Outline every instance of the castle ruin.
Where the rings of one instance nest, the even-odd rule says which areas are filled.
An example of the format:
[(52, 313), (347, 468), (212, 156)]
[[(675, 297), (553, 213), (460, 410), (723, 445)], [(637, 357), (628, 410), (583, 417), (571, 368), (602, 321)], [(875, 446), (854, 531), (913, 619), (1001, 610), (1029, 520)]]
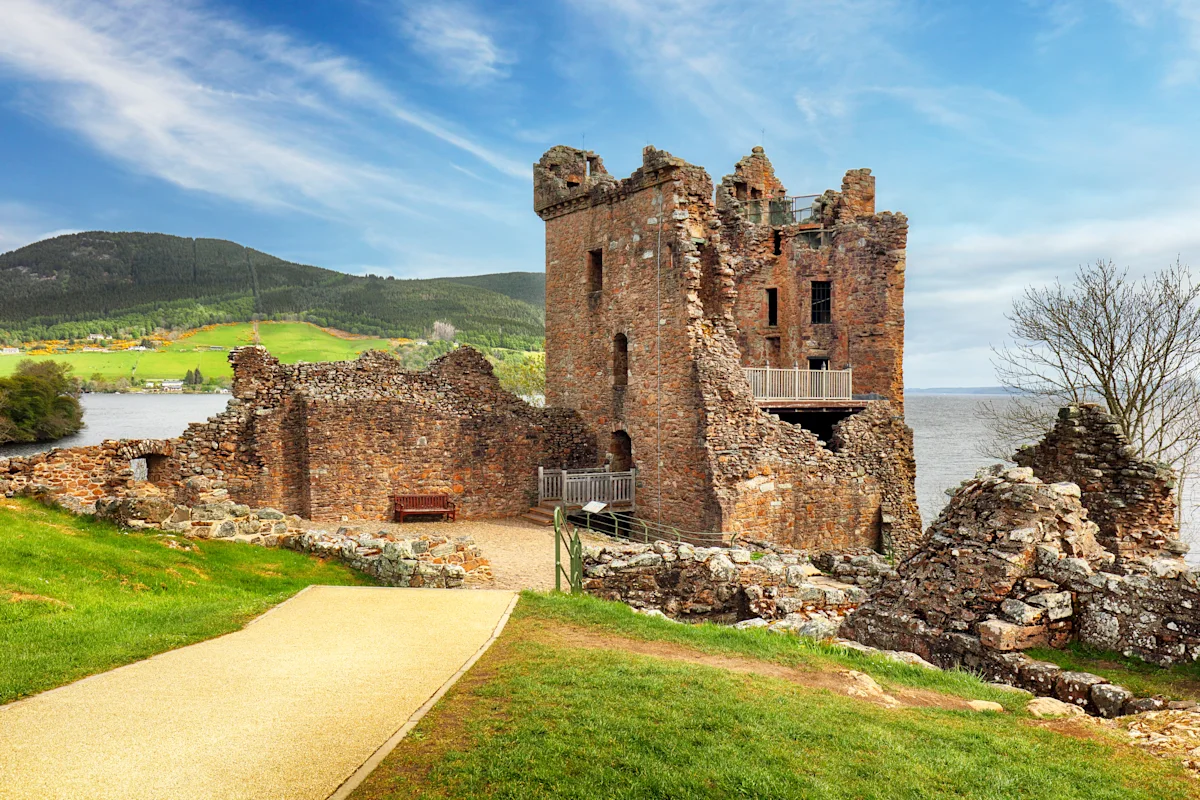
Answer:
[(921, 534), (915, 499), (911, 432), (903, 422), (903, 298), (907, 220), (902, 214), (876, 213), (874, 179), (866, 169), (848, 172), (840, 190), (800, 198), (788, 195), (761, 148), (754, 148), (716, 188), (705, 170), (650, 146), (643, 151), (643, 165), (623, 181), (611, 176), (595, 153), (558, 145), (534, 164), (534, 209), (546, 223), (546, 307), (547, 405), (577, 411), (614, 471), (636, 469), (638, 516), (689, 531), (721, 531), (802, 548), (911, 549)]

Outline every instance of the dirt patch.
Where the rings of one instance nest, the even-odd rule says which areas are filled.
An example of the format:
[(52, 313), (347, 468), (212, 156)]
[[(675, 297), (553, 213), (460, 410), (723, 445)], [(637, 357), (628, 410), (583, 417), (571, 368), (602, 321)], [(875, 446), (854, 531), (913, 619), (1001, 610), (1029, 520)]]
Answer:
[(737, 673), (758, 675), (785, 680), (810, 688), (824, 689), (846, 696), (864, 700), (883, 707), (935, 708), (970, 711), (967, 700), (933, 691), (904, 687), (891, 687), (887, 693), (876, 691), (853, 670), (811, 666), (802, 669), (744, 657), (709, 653), (669, 642), (640, 640), (600, 633), (567, 625), (540, 626), (533, 638), (555, 646), (624, 651), (642, 655), (723, 669)]
[(68, 607), (70, 604), (58, 599), (41, 595), (21, 592), (0, 590), (0, 597), (6, 597), (8, 602), (18, 603), (19, 602), (35, 602), (46, 603), (62, 607)]

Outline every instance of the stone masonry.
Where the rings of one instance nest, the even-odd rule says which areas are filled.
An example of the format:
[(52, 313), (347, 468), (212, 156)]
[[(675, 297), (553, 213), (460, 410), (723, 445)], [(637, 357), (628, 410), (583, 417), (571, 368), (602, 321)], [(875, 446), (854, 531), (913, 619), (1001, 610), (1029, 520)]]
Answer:
[[(446, 493), (456, 502), (458, 513), (466, 517), (511, 516), (526, 510), (536, 499), (538, 466), (572, 468), (597, 462), (594, 439), (570, 410), (534, 408), (501, 388), (487, 361), (474, 349), (463, 347), (435, 361), (426, 372), (408, 372), (385, 353), (369, 352), (352, 362), (282, 365), (259, 346), (233, 350), (234, 394), (225, 412), (188, 428), (179, 439), (108, 441), (98, 446), (56, 450), (24, 458), (0, 459), (0, 490), (40, 496), (77, 512), (93, 513), (98, 505), (135, 495), (139, 504), (149, 503), (145, 481), (157, 488), (168, 508), (197, 505), (213, 492), (226, 492), (230, 502), (254, 508), (265, 507), (313, 520), (390, 519), (395, 493)], [(142, 475), (134, 475), (134, 461), (144, 461)]]
[(1181, 555), (1187, 547), (1179, 541), (1176, 519), (1175, 476), (1168, 466), (1138, 459), (1116, 419), (1094, 404), (1078, 404), (1061, 409), (1056, 425), (1040, 443), (1021, 448), (1012, 458), (1020, 465), (1032, 468), (1035, 475), (1048, 482), (1070, 481), (1082, 489), (1081, 499), (1090, 519), (1099, 526), (1098, 539), (1121, 563), (1133, 568), (1142, 557), (1159, 555), (1164, 549)]
[(930, 530), (920, 550), (898, 566), (898, 579), (884, 583), (844, 626), (843, 635), (874, 646), (913, 651), (940, 666), (960, 666), (1007, 678), (1019, 673), (1024, 658), (1014, 658), (1021, 649), (1038, 646), (1061, 646), (1073, 640), (1163, 665), (1200, 659), (1200, 590), (1197, 576), (1178, 555), (1165, 551), (1145, 560), (1139, 573), (1124, 571), (1097, 539), (1098, 528), (1080, 501), (1080, 488), (1072, 483), (1043, 484), (1029, 469), (996, 467), (963, 484)]
[(388, 354), (367, 351), (355, 361), (283, 365), (258, 346), (232, 351), (234, 397), (225, 413), (187, 429), (177, 444), (172, 461), (182, 503), (213, 487), (225, 486), (234, 500), (254, 506), (269, 506), (316, 521), (391, 518), (393, 495), (401, 493), (446, 493), (456, 502), (460, 515), (480, 517), (516, 515), (536, 501), (538, 466), (572, 468), (596, 462), (594, 440), (571, 410), (534, 408), (500, 387), (487, 361), (476, 351), (465, 346), (437, 360), (425, 372), (407, 372)]
[(757, 620), (779, 630), (790, 630), (819, 639), (835, 634), (844, 614), (858, 606), (867, 596), (865, 589), (824, 577), (803, 554), (753, 554), (749, 549), (695, 546), (658, 540), (651, 544), (625, 544), (584, 548), (584, 591), (605, 599), (618, 600), (638, 609), (657, 609), (672, 618), (689, 621), (709, 620), (728, 623)]
[[(875, 211), (875, 179), (867, 169), (847, 171), (840, 192), (828, 191), (808, 202), (813, 216), (801, 222), (791, 210), (781, 218), (769, 219), (773, 197), (776, 210), (787, 194), (762, 148), (756, 146), (717, 187), (716, 196), (724, 241), (729, 243), (736, 293), (733, 309), (744, 366), (808, 366), (810, 359), (827, 359), (830, 370), (853, 367), (855, 393), (884, 396), (903, 409), (903, 353), (904, 321), (903, 298), (906, 263), (907, 220), (904, 215)], [(811, 286), (814, 281), (830, 282), (832, 310), (829, 323), (813, 323)], [(776, 320), (770, 319), (767, 290), (777, 293)], [(767, 346), (774, 341), (776, 353)]]
[[(560, 146), (550, 149), (534, 167), (534, 208), (546, 224), (547, 322), (547, 405), (576, 411), (616, 470), (636, 467), (638, 515), (688, 531), (718, 531), (810, 550), (867, 548), (908, 552), (921, 536), (913, 486), (912, 435), (902, 419), (902, 290), (906, 225), (902, 216), (873, 214), (873, 179), (861, 172), (847, 177), (845, 193), (828, 192), (816, 230), (819, 247), (797, 241), (801, 228), (754, 223), (737, 213), (735, 196), (717, 193), (706, 171), (653, 147), (645, 148), (642, 166), (624, 181), (610, 176), (595, 153)], [(745, 289), (767, 269), (801, 287), (820, 275), (834, 281), (834, 316), (845, 313), (814, 346), (813, 355), (829, 350), (830, 367), (847, 366), (842, 360), (863, 358), (863, 391), (887, 399), (861, 403), (820, 439), (813, 431), (759, 408), (742, 369), (759, 358), (748, 342), (749, 303), (762, 304), (757, 290)], [(759, 152), (742, 169), (758, 168), (763, 192), (782, 190)], [(797, 358), (811, 331), (783, 318)], [(762, 256), (777, 231), (786, 245), (778, 258)], [(795, 315), (808, 307), (792, 296)], [(861, 294), (861, 308), (849, 310)]]

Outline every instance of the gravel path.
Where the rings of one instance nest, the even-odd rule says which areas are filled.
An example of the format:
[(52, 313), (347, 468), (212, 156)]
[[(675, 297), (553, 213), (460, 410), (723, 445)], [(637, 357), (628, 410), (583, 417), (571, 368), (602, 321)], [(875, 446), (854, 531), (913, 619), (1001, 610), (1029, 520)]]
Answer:
[[(480, 547), (484, 558), (489, 560), (495, 580), (478, 583), (467, 582), (471, 588), (488, 588), (518, 591), (524, 589), (546, 590), (554, 588), (554, 535), (552, 527), (540, 526), (519, 518), (438, 522), (373, 523), (356, 525), (367, 530), (385, 530), (398, 536), (411, 537), (427, 534), (462, 536), (472, 536)], [(585, 535), (582, 540), (588, 544), (605, 543), (605, 538)]]
[(406, 722), (412, 714), (486, 642), (512, 600), (512, 592), (362, 587), (312, 587), (255, 620), (241, 631), (155, 656), (0, 708), (0, 797), (10, 800), (168, 798), (324, 800)]

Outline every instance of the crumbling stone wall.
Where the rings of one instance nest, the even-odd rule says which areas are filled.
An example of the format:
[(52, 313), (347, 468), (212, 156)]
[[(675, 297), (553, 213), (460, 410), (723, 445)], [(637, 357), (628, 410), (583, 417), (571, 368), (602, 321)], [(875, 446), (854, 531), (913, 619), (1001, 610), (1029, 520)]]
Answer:
[(7, 494), (21, 494), (39, 497), (79, 513), (94, 513), (97, 502), (109, 498), (127, 496), (138, 484), (132, 466), (133, 459), (146, 459), (149, 475), (162, 479), (168, 472), (165, 464), (174, 451), (173, 442), (164, 440), (106, 440), (99, 445), (53, 450), (28, 456), (0, 459), (0, 492)]
[(1124, 564), (1136, 564), (1143, 556), (1157, 557), (1165, 551), (1180, 555), (1187, 547), (1180, 543), (1176, 521), (1175, 475), (1168, 466), (1138, 459), (1118, 421), (1095, 404), (1077, 404), (1062, 409), (1054, 428), (1037, 444), (1021, 448), (1012, 458), (1020, 465), (1031, 468), (1036, 476), (1048, 482), (1067, 481), (1077, 484), (1082, 490), (1081, 500), (1091, 519), (1099, 527), (1098, 540)]
[(517, 515), (535, 502), (538, 466), (572, 468), (596, 463), (595, 442), (573, 412), (560, 409), (535, 409), (501, 388), (485, 358), (473, 349), (463, 347), (434, 362), (426, 372), (407, 372), (389, 355), (369, 351), (353, 362), (282, 365), (261, 347), (234, 350), (234, 397), (227, 412), (205, 423), (190, 426), (177, 447), (174, 461), (183, 498), (216, 487), (225, 487), (236, 501), (256, 506), (270, 506), (314, 520), (387, 519), (392, 513), (392, 496), (401, 493), (449, 493), (464, 517)]
[[(718, 186), (716, 200), (725, 240), (729, 242), (736, 294), (733, 312), (737, 325), (737, 339), (744, 366), (763, 366), (772, 361), (767, 339), (778, 339), (779, 361), (770, 366), (808, 368), (808, 358), (828, 358), (830, 369), (852, 369), (855, 395), (881, 395), (903, 410), (903, 353), (904, 323), (903, 297), (906, 266), (907, 219), (903, 214), (875, 213), (875, 179), (867, 169), (847, 171), (840, 192), (829, 190), (813, 201), (814, 219), (786, 224), (787, 218), (772, 220), (769, 215), (752, 213), (761, 206), (745, 199), (747, 193), (787, 195), (762, 147), (755, 147)], [(832, 312), (831, 323), (812, 323), (812, 282), (831, 282)], [(773, 326), (768, 313), (767, 289), (777, 292), (777, 320)]]
[(857, 607), (868, 595), (862, 588), (827, 578), (803, 555), (767, 553), (756, 559), (749, 549), (693, 546), (688, 544), (659, 541), (649, 544), (622, 544), (584, 548), (584, 591), (602, 598), (621, 601), (635, 608), (660, 610), (672, 618), (694, 621), (709, 620), (729, 623), (755, 619), (787, 622), (780, 629), (793, 628), (821, 639), (834, 634), (844, 614)]
[(898, 566), (898, 579), (884, 584), (846, 623), (842, 634), (869, 645), (915, 652), (942, 667), (959, 665), (996, 674), (1013, 669), (1003, 655), (1034, 646), (1061, 646), (1073, 639), (1163, 665), (1200, 659), (1200, 592), (1197, 575), (1178, 557), (1167, 553), (1144, 562), (1145, 573), (1124, 572), (1097, 540), (1098, 528), (1080, 501), (1080, 488), (1072, 483), (1045, 484), (1028, 469), (996, 467), (963, 484), (928, 533), (920, 550)]
[[(577, 410), (603, 449), (618, 431), (629, 435), (637, 478), (638, 515), (686, 530), (731, 532), (803, 547), (910, 547), (920, 536), (912, 480), (911, 433), (886, 403), (854, 425), (844, 423), (836, 452), (822, 445), (812, 433), (759, 410), (743, 372), (737, 318), (736, 251), (727, 238), (728, 229), (714, 202), (713, 183), (705, 171), (654, 147), (645, 148), (642, 166), (626, 180), (615, 180), (592, 153), (556, 146), (534, 166), (534, 206), (546, 224), (547, 316), (547, 404)], [(618, 335), (629, 345), (627, 362), (614, 356)], [(765, 193), (782, 188), (763, 184)]]

